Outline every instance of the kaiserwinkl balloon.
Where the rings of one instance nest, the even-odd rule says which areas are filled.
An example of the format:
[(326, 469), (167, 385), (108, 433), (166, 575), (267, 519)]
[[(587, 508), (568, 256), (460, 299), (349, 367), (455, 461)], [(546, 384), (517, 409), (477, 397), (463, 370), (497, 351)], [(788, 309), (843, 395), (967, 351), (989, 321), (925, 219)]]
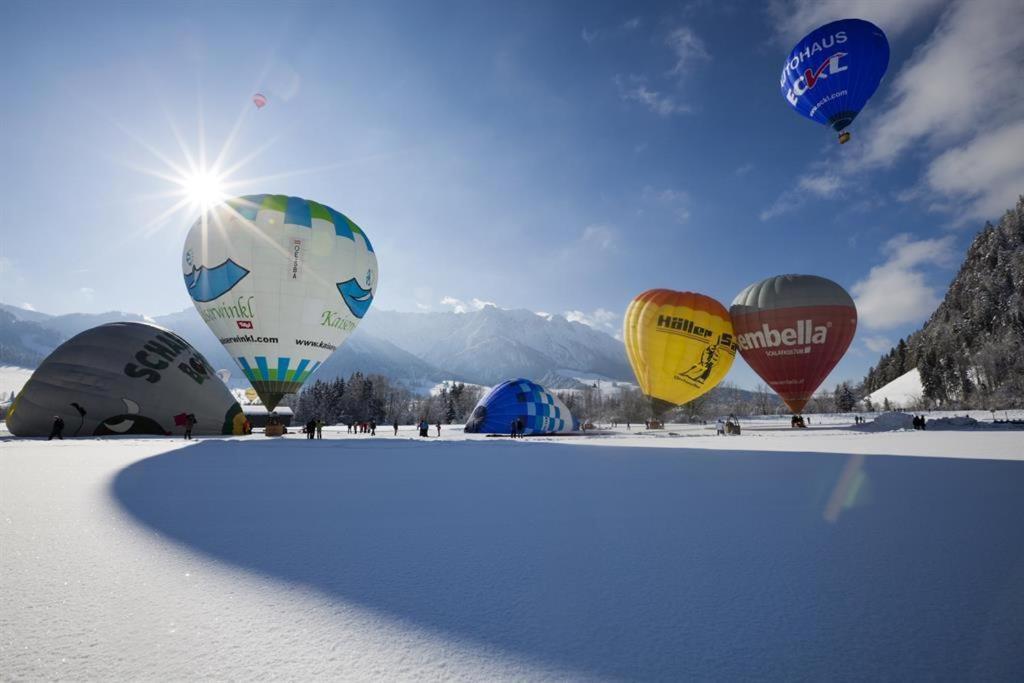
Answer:
[(781, 93), (790, 105), (801, 115), (828, 126), (840, 133), (839, 141), (844, 144), (849, 138), (849, 132), (844, 132), (877, 89), (887, 69), (889, 58), (889, 44), (882, 30), (870, 22), (859, 19), (845, 19), (824, 25), (808, 34), (794, 47), (783, 66), (780, 82)]
[(736, 296), (730, 310), (740, 352), (744, 359), (784, 401), (794, 413), (799, 413), (847, 350), (856, 332), (857, 312), (853, 299), (841, 286), (825, 278), (811, 275), (781, 275), (763, 280), (747, 287)]
[(252, 100), (256, 107), (260, 109), (267, 104), (267, 98), (261, 93), (254, 93)]
[(230, 200), (210, 210), (191, 227), (183, 249), (183, 272), (185, 285), (198, 312), (238, 364), (268, 409), (273, 409), (285, 394), (296, 392), (325, 359), (347, 339), (371, 306), (378, 281), (377, 258), (365, 233), (348, 218), (328, 206), (300, 198), (277, 195), (256, 195)]
[(47, 436), (57, 415), (65, 422), (64, 436), (167, 435), (175, 432), (175, 416), (182, 413), (195, 415), (196, 421), (193, 433), (199, 435), (242, 434), (244, 413), (227, 388), (203, 356), (183, 339), (169, 330), (146, 323), (121, 322), (106, 324), (81, 332), (59, 346), (39, 365), (15, 400), (7, 417), (8, 429), (17, 436)]
[(702, 294), (654, 288), (637, 296), (627, 308), (624, 321), (624, 337), (627, 353), (641, 390), (653, 400), (653, 406), (657, 413), (693, 400), (711, 389), (725, 377), (736, 355), (736, 346), (729, 314), (719, 302)]
[(464, 432), (475, 433), (509, 434), (514, 420), (523, 420), (523, 434), (548, 434), (579, 430), (579, 421), (574, 418), (562, 401), (541, 386), (529, 380), (520, 378), (503, 382), (494, 387), (479, 401), (465, 427)]

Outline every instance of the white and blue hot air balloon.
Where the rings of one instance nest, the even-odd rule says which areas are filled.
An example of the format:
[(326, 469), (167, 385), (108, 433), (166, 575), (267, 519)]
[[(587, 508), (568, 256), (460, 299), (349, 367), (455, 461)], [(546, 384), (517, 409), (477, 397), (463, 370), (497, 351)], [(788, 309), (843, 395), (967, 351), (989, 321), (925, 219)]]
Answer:
[(320, 364), (346, 340), (370, 308), (378, 282), (378, 261), (366, 233), (343, 214), (318, 202), (281, 195), (252, 195), (226, 201), (207, 212), (191, 227), (183, 249), (183, 281), (200, 315), (235, 360), (267, 408), (272, 410), (285, 394), (296, 393)]

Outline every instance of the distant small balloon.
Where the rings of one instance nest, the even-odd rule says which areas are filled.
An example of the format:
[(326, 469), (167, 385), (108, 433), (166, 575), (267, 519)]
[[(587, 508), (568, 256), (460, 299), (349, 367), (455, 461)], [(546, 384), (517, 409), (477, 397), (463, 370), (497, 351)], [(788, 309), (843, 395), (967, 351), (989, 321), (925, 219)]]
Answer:
[(255, 106), (259, 109), (263, 108), (267, 103), (267, 99), (264, 95), (260, 93), (255, 93), (252, 99)]

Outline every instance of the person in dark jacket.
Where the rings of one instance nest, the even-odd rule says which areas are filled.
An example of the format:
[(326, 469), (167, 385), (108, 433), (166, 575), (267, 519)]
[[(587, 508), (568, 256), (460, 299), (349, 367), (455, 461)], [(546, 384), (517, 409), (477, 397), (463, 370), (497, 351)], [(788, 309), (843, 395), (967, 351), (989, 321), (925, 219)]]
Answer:
[(516, 428), (517, 434), (519, 438), (523, 438), (525, 431), (525, 426), (524, 422), (522, 418), (516, 418)]
[(62, 440), (62, 433), (64, 426), (64, 420), (59, 416), (55, 414), (50, 435), (49, 434), (48, 441), (55, 437)]
[(399, 423), (396, 417), (393, 424), (394, 434), (396, 436), (397, 436), (399, 428)]
[(197, 422), (195, 415), (191, 413), (188, 413), (185, 420), (185, 427), (184, 438), (190, 440), (192, 437), (192, 431), (194, 426)]

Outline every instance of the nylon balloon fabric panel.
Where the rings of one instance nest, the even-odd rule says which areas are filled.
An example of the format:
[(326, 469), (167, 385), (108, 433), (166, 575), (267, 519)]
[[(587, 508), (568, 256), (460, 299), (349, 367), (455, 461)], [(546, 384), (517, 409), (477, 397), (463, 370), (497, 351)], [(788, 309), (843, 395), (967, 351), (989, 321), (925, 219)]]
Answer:
[(661, 289), (643, 292), (631, 302), (624, 318), (624, 339), (628, 356), (640, 387), (645, 395), (672, 406), (686, 403), (709, 391), (725, 377), (735, 358), (736, 344), (729, 315), (722, 304), (702, 294)]
[(285, 394), (294, 393), (349, 336), (371, 306), (378, 282), (378, 266), (375, 252), (365, 232), (343, 214), (317, 202), (281, 195), (255, 195), (229, 200), (199, 218), (188, 233), (183, 251), (183, 281), (200, 315), (235, 360), (268, 409), (273, 409)]
[(828, 279), (811, 275), (783, 275), (766, 279), (748, 286), (736, 296), (730, 309), (740, 353), (753, 370), (777, 393), (794, 413), (800, 413), (818, 388), (846, 352), (856, 332), (857, 312), (853, 299), (840, 285)]
[(56, 415), (65, 422), (64, 436), (170, 435), (175, 431), (175, 415), (191, 413), (197, 418), (193, 433), (200, 435), (241, 434), (244, 415), (228, 389), (203, 356), (183, 339), (169, 330), (150, 324), (127, 322), (102, 325), (79, 333), (54, 350), (37, 368), (14, 402), (7, 418), (8, 429), (17, 436), (48, 436)]
[(465, 427), (464, 431), (471, 433), (498, 434), (510, 434), (513, 421), (522, 419), (525, 435), (560, 433), (579, 430), (579, 422), (559, 398), (530, 380), (520, 378), (501, 382), (479, 401)]
[(792, 50), (783, 66), (780, 81), (781, 94), (798, 113), (839, 132), (850, 125), (877, 89), (887, 69), (889, 58), (889, 44), (882, 30), (870, 22), (858, 19), (844, 19), (820, 27), (803, 38)]

